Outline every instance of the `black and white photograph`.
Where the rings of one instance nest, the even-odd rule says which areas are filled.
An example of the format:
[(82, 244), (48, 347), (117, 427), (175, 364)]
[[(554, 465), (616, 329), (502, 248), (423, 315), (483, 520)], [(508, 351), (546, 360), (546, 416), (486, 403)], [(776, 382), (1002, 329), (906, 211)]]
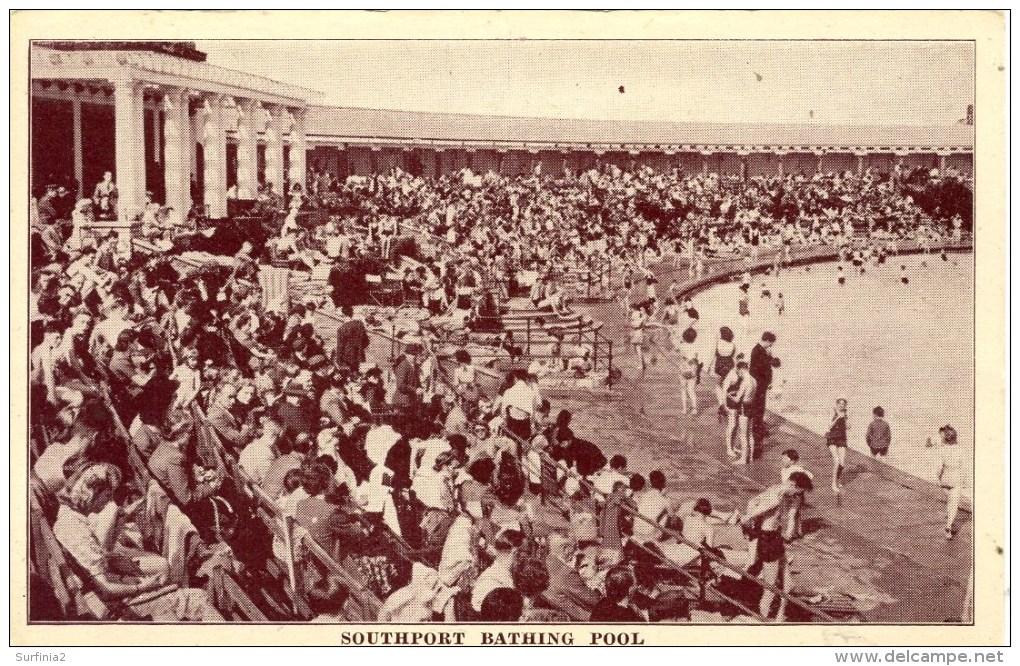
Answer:
[[(463, 644), (455, 628), (483, 624), (481, 644), (622, 646), (694, 639), (653, 638), (663, 626), (704, 625), (740, 639), (744, 625), (877, 625), (951, 632), (975, 627), (975, 578), (1001, 583), (1002, 569), (976, 567), (976, 553), (1004, 544), (1001, 491), (1005, 464), (1001, 421), (982, 428), (976, 413), (986, 391), (1002, 401), (1003, 377), (981, 379), (976, 355), (1006, 348), (978, 349), (980, 266), (1004, 258), (993, 210), (977, 206), (980, 49), (972, 37), (826, 39), (821, 11), (815, 38), (612, 38), (383, 37), (264, 38), (256, 29), (217, 39), (156, 39), (157, 30), (41, 31), (26, 41), (26, 116), (26, 189), (10, 191), (27, 216), (10, 224), (28, 311), (10, 314), (26, 334), (10, 360), (24, 367), (26, 440), (12, 439), (12, 495), (24, 487), (21, 523), (23, 597), (11, 597), (35, 634), (85, 624), (97, 645), (114, 627), (188, 625), (328, 625), (335, 645)], [(988, 453), (995, 478), (978, 476), (975, 450)], [(997, 520), (993, 531), (977, 529), (980, 514)]]

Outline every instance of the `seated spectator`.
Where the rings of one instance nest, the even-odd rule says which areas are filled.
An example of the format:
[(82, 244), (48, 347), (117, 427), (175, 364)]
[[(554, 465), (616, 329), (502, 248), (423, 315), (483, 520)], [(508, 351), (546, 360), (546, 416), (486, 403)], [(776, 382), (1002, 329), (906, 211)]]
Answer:
[(278, 445), (282, 437), (283, 427), (280, 417), (267, 413), (260, 417), (262, 433), (245, 447), (239, 455), (238, 462), (253, 482), (259, 485), (263, 484), (271, 468), (274, 461), (279, 455)]
[(76, 564), (85, 573), (84, 577), (102, 599), (124, 603), (133, 616), (164, 622), (214, 622), (223, 620), (222, 616), (213, 608), (203, 590), (167, 588), (168, 562), (158, 555), (141, 551), (125, 542), (125, 521), (133, 517), (140, 504), (119, 506), (112, 500), (120, 485), (120, 472), (111, 465), (100, 463), (83, 468), (61, 491), (59, 512), (53, 528), (54, 535)]
[(225, 445), (236, 454), (243, 450), (251, 440), (254, 430), (253, 424), (241, 421), (235, 416), (237, 388), (232, 384), (223, 383), (216, 392), (214, 401), (208, 412), (207, 419), (209, 423), (216, 431)]
[(637, 513), (653, 522), (654, 524), (636, 517), (633, 522), (633, 539), (640, 544), (659, 539), (661, 532), (654, 525), (659, 524), (664, 525), (672, 509), (670, 501), (665, 494), (666, 477), (660, 470), (654, 470), (649, 475), (649, 487), (635, 493), (633, 499)]
[(550, 603), (544, 598), (543, 593), (549, 588), (550, 578), (545, 562), (541, 559), (529, 558), (520, 558), (515, 562), (512, 572), (514, 587), (523, 598), (523, 609), (519, 619), (525, 622), (545, 623), (562, 622), (569, 622), (569, 618), (564, 612), (554, 609)]
[(512, 573), (514, 560), (517, 552), (523, 542), (523, 535), (519, 530), (505, 529), (498, 534), (492, 543), (487, 545), (487, 551), (492, 560), (491, 565), (481, 572), (474, 584), (471, 594), (471, 604), (477, 613), (482, 611), (482, 604), (490, 592), (498, 588), (513, 588), (514, 582)]
[(341, 559), (345, 555), (357, 552), (365, 545), (368, 535), (364, 528), (351, 514), (349, 510), (337, 503), (338, 498), (335, 494), (330, 498), (335, 501), (326, 501), (327, 493), (330, 489), (332, 475), (328, 467), (320, 463), (315, 462), (305, 468), (301, 477), (302, 487), (308, 497), (297, 502), (295, 509), (295, 517), (299, 525), (305, 528), (311, 537), (333, 556)]
[(276, 441), (281, 454), (271, 462), (261, 483), (267, 495), (275, 500), (284, 495), (286, 478), (291, 471), (299, 469), (311, 450), (312, 441), (310, 437), (290, 443), (282, 437)]
[(325, 576), (314, 583), (307, 593), (307, 597), (309, 609), (313, 615), (311, 622), (318, 624), (326, 624), (341, 623), (346, 621), (343, 611), (350, 594), (349, 590), (334, 576)]
[(504, 587), (492, 589), (482, 601), (479, 616), (479, 621), (492, 623), (515, 622), (520, 621), (524, 607), (524, 602), (521, 594), (516, 590)]
[(642, 622), (647, 621), (631, 606), (631, 596), (635, 588), (635, 579), (633, 574), (626, 566), (617, 566), (609, 571), (605, 579), (606, 595), (592, 610), (590, 622), (610, 623), (629, 622)]
[(612, 492), (616, 482), (619, 481), (629, 484), (630, 476), (626, 471), (627, 465), (627, 458), (618, 454), (611, 457), (608, 467), (604, 467), (597, 472), (592, 477), (592, 483), (596, 490), (603, 495), (608, 495)]
[(546, 559), (546, 563), (549, 576), (549, 586), (544, 595), (551, 606), (565, 613), (574, 621), (583, 621), (589, 618), (593, 609), (600, 599), (599, 593), (586, 586), (574, 565), (576, 550), (576, 543), (564, 534), (552, 533), (549, 537), (549, 554)]

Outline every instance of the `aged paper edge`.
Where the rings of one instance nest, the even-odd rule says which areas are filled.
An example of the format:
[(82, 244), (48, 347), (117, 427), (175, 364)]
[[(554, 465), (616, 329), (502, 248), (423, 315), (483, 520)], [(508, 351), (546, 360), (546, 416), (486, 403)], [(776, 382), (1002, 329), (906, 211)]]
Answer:
[(600, 627), (593, 625), (528, 626), (533, 631), (573, 632), (576, 645), (586, 645), (591, 631), (638, 632), (646, 645), (978, 646), (1004, 643), (1004, 550), (1006, 542), (1004, 479), (1005, 353), (1005, 90), (1004, 14), (992, 11), (614, 11), (390, 11), (94, 11), (29, 10), (12, 13), (10, 42), (11, 230), (11, 384), (13, 388), (10, 408), (11, 644), (23, 646), (132, 645), (340, 645), (342, 631), (463, 632), (463, 644), (480, 645), (482, 632), (501, 629), (479, 625), (102, 625), (28, 625), (26, 616), (27, 490), (27, 254), (16, 250), (27, 237), (28, 205), (28, 46), (31, 39), (385, 39), (762, 39), (973, 40), (976, 54), (975, 219), (975, 373), (975, 478), (981, 480), (982, 510), (974, 515), (975, 575), (975, 623), (970, 626), (938, 625), (742, 625), (736, 626), (662, 625)]

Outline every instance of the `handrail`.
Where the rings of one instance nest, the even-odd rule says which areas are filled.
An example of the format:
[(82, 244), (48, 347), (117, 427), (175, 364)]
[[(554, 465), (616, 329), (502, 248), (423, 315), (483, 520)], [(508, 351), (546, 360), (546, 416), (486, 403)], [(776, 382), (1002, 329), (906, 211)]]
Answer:
[[(830, 622), (837, 621), (822, 611), (816, 609), (783, 591), (783, 590), (707, 551), (701, 546), (690, 541), (680, 532), (663, 526), (656, 521), (626, 506), (621, 505), (622, 509), (634, 517), (654, 527), (662, 533), (674, 538), (679, 542), (699, 552), (704, 557), (730, 571), (755, 582), (789, 602), (810, 613)], [(589, 481), (561, 463), (555, 460), (544, 451), (539, 451), (541, 455), (559, 469), (574, 478), (588, 490), (605, 498), (605, 494), (600, 491)], [(505, 428), (501, 426), (501, 435), (509, 438), (519, 446), (530, 446), (526, 442)]]

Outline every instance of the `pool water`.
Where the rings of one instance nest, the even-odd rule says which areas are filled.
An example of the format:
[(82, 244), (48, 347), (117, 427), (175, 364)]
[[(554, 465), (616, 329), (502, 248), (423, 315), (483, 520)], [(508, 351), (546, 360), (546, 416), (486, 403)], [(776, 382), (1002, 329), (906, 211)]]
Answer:
[[(929, 481), (935, 479), (935, 451), (925, 446), (927, 438), (938, 444), (938, 427), (948, 423), (957, 428), (960, 444), (970, 448), (974, 433), (973, 256), (950, 254), (947, 262), (937, 255), (890, 258), (884, 266), (867, 267), (864, 276), (845, 264), (846, 284), (839, 286), (837, 264), (824, 264), (782, 271), (778, 277), (753, 276), (750, 294), (750, 325), (745, 333), (738, 317), (738, 282), (713, 287), (692, 299), (702, 318), (697, 326), (702, 358), (711, 359), (719, 326), (729, 325), (737, 335), (738, 351), (748, 352), (765, 329), (778, 335), (773, 351), (782, 364), (775, 372), (768, 409), (820, 435), (827, 431), (836, 398), (849, 400), (848, 437), (851, 448), (870, 452), (863, 439), (875, 405), (883, 406), (892, 431), (892, 442), (885, 462)], [(785, 301), (785, 314), (779, 315), (776, 303), (780, 291)], [(772, 293), (772, 298), (761, 298), (763, 282)], [(901, 265), (910, 284), (901, 284)]]

